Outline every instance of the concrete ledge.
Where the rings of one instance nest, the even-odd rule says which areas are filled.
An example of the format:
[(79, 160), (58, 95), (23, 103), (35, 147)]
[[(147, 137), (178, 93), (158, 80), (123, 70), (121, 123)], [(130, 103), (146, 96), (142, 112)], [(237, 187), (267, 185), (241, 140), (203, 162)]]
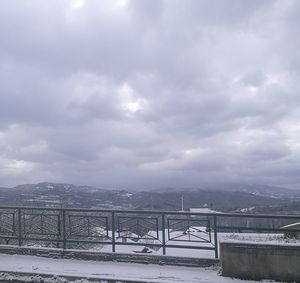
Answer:
[(265, 279), (269, 279), (281, 281), (285, 281), (300, 282), (300, 245), (288, 245), (280, 244), (276, 245), (272, 244), (246, 243), (238, 242), (220, 242), (220, 249), (222, 272), (222, 276), (234, 277), (242, 279), (260, 280)]
[(78, 276), (71, 276), (59, 275), (59, 276), (51, 274), (41, 274), (22, 272), (0, 272), (0, 283), (6, 283), (10, 282), (15, 283), (29, 283), (27, 282), (36, 283), (50, 283), (57, 282), (66, 283), (70, 281), (74, 282), (75, 281), (81, 281), (85, 283), (93, 283), (93, 282), (97, 283), (101, 282), (110, 283), (157, 283), (157, 281), (146, 280), (140, 279), (142, 280), (132, 279), (133, 280), (127, 279), (115, 279), (102, 277), (102, 278), (95, 277), (89, 276), (90, 277)]
[(128, 262), (146, 264), (173, 265), (177, 266), (198, 267), (207, 267), (215, 265), (219, 263), (218, 259), (193, 258), (185, 257), (164, 256), (137, 254), (111, 253), (105, 253), (89, 251), (77, 250), (67, 250), (51, 248), (47, 248), (27, 247), (24, 246), (20, 247), (16, 246), (0, 245), (0, 253), (14, 255), (12, 254), (38, 256), (52, 258), (78, 259), (83, 260), (103, 261), (120, 262)]

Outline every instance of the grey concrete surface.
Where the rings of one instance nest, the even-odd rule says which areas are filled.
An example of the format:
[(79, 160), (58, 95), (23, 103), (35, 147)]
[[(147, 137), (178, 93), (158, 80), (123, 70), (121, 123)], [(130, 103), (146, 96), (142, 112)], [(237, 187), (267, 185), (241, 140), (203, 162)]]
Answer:
[(215, 265), (219, 263), (219, 260), (215, 259), (197, 258), (180, 257), (168, 256), (162, 256), (142, 254), (109, 253), (86, 251), (69, 250), (57, 249), (51, 249), (31, 247), (24, 247), (26, 246), (18, 247), (14, 246), (0, 245), (0, 254), (10, 254), (29, 255), (46, 257), (53, 258), (78, 259), (85, 260), (102, 261), (123, 262), (127, 262), (149, 264), (172, 265), (182, 266), (199, 267), (207, 267)]
[(220, 245), (220, 258), (223, 276), (234, 277), (242, 279), (260, 280), (265, 279), (270, 279), (280, 281), (300, 282), (300, 245), (268, 244), (244, 243), (222, 242)]

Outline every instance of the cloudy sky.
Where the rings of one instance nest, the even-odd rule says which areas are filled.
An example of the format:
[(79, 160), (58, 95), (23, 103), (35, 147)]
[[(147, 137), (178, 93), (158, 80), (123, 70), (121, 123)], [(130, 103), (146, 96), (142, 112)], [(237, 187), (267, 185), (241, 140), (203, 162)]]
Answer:
[(46, 181), (93, 185), (101, 187), (147, 188), (199, 186), (211, 182), (236, 182), (259, 183), (300, 188), (300, 1), (294, 0), (206, 0), (114, 0), (72, 0), (26, 1), (8, 0), (0, 3), (0, 186)]

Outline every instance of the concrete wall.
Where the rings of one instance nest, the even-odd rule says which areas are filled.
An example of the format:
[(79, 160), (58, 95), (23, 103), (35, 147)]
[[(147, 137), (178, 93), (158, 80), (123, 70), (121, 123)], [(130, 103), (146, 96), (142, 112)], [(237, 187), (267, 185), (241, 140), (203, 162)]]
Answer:
[(220, 245), (220, 252), (222, 271), (222, 276), (234, 277), (244, 279), (260, 280), (265, 279), (271, 279), (281, 281), (293, 281), (300, 282), (300, 245), (272, 245), (266, 244), (222, 242)]

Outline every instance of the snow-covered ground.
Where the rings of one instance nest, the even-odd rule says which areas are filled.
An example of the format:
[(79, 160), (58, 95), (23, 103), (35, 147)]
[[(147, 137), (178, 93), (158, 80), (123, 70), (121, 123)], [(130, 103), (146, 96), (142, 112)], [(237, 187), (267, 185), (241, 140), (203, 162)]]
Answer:
[[(213, 283), (217, 282), (222, 283), (249, 283), (254, 281), (247, 281), (223, 277), (219, 275), (219, 269), (216, 267), (207, 268), (163, 266), (159, 265), (147, 264), (121, 263), (109, 262), (101, 262), (77, 260), (65, 259), (54, 259), (31, 256), (15, 255), (1, 255), (0, 256), (0, 272), (16, 272), (38, 274), (49, 274), (61, 276), (78, 276), (78, 278), (100, 279), (98, 282), (106, 282), (101, 280), (115, 279), (120, 281), (129, 280), (141, 282), (151, 282), (174, 283), (178, 282), (193, 283)], [(54, 279), (48, 283), (59, 282), (64, 282), (60, 278)], [(0, 275), (0, 279), (5, 279), (5, 274)]]
[[(191, 236), (185, 235), (179, 231), (175, 232), (173, 236), (176, 238), (180, 236), (180, 241), (169, 241), (167, 232), (167, 244), (170, 244), (178, 246), (185, 245), (195, 247), (195, 249), (178, 248), (167, 248), (166, 254), (170, 256), (206, 258), (215, 258), (215, 250), (197, 249), (197, 247), (207, 247), (214, 248), (214, 238), (212, 233), (211, 238), (211, 242), (209, 242), (209, 238), (207, 234), (203, 233), (203, 227), (196, 227), (198, 231), (192, 231)], [(252, 243), (273, 244), (300, 245), (300, 240), (285, 238), (283, 233), (218, 233), (218, 241)], [(161, 241), (154, 239), (141, 239), (137, 241), (134, 241), (128, 237), (127, 243), (132, 245), (116, 245), (116, 252), (130, 254), (140, 253), (144, 248), (144, 246), (133, 245), (136, 243), (140, 244), (144, 243), (148, 245), (155, 244), (161, 244)], [(76, 250), (86, 250), (94, 252), (112, 252), (112, 245), (111, 244), (94, 244), (87, 248), (78, 247)], [(154, 249), (149, 249), (149, 255), (163, 255), (162, 248)], [(196, 242), (199, 240), (199, 236), (206, 240), (208, 242)], [(41, 245), (35, 244), (30, 247), (41, 247)], [(162, 239), (162, 234), (159, 230), (159, 239)], [(122, 239), (117, 239), (117, 242), (122, 242)], [(189, 237), (193, 241), (188, 241)], [(139, 236), (132, 234), (132, 236)]]
[[(214, 248), (214, 238), (212, 233), (210, 240), (209, 237), (205, 232), (205, 227), (195, 227), (194, 232), (192, 229), (190, 235), (184, 234), (180, 231), (176, 231), (172, 236), (181, 241), (169, 241), (167, 231), (166, 234), (166, 243), (178, 246), (185, 245), (196, 247), (194, 249), (176, 248), (167, 248), (167, 255), (172, 256), (192, 257), (203, 258), (215, 258), (215, 250), (196, 249), (198, 247), (207, 247)], [(300, 245), (300, 240), (285, 238), (283, 233), (224, 233), (218, 232), (218, 242), (224, 241), (237, 242), (237, 241), (244, 242), (271, 244)], [(135, 253), (142, 250), (144, 246), (127, 245), (116, 245), (116, 252), (121, 253)], [(112, 251), (111, 245), (99, 245), (91, 248), (91, 251), (108, 252)], [(148, 238), (150, 239), (141, 239), (137, 241), (138, 243), (155, 244), (162, 244), (159, 240)], [(157, 250), (150, 249), (152, 255), (162, 255), (162, 250), (161, 248)], [(127, 243), (133, 244), (136, 242), (128, 238)], [(162, 234), (160, 230), (158, 234), (160, 240), (162, 237)], [(116, 241), (121, 243), (121, 238)], [(201, 240), (205, 240), (208, 242), (201, 242)], [(155, 235), (153, 230), (153, 236)], [(151, 231), (149, 233), (151, 236)], [(190, 241), (188, 241), (190, 237)]]
[[(129, 280), (143, 282), (189, 282), (208, 283), (212, 282), (229, 283), (245, 283), (254, 281), (245, 281), (223, 277), (218, 274), (220, 270), (216, 267), (206, 268), (186, 267), (146, 264), (106, 262), (85, 261), (81, 260), (44, 258), (40, 257), (19, 255), (8, 255), (0, 254), (0, 272), (12, 272), (66, 276), (78, 276), (78, 278), (92, 278), (97, 280), (97, 282), (107, 282), (104, 280), (117, 279), (121, 282), (125, 280)], [(283, 238), (283, 234), (267, 234), (245, 233), (219, 233), (218, 237), (220, 241), (237, 241), (268, 244), (300, 245), (300, 240)], [(183, 256), (203, 258), (214, 258), (214, 251), (203, 250), (179, 249), (167, 248), (167, 255)], [(142, 246), (117, 246), (117, 252), (132, 253), (143, 248)], [(0, 275), (0, 282), (14, 282), (13, 276), (5, 274)], [(111, 252), (111, 245), (100, 245), (99, 248), (91, 249), (94, 251)], [(45, 283), (67, 282), (60, 278), (50, 278)], [(24, 282), (39, 282), (38, 276), (36, 281), (29, 281), (32, 279), (31, 275), (25, 276)], [(154, 249), (151, 254), (156, 255), (161, 254), (161, 250), (155, 251)], [(199, 243), (188, 243), (194, 245), (199, 245)], [(128, 242), (135, 243), (129, 239)], [(78, 281), (81, 283), (89, 281)], [(152, 240), (145, 240), (147, 242)]]

